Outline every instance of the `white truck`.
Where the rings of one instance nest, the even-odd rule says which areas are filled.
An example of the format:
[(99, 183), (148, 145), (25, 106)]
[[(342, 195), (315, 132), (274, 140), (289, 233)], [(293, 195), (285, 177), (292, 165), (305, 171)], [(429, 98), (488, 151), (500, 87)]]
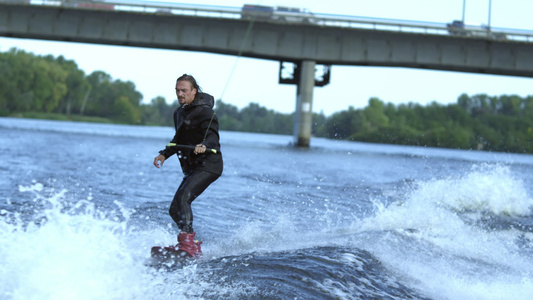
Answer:
[(242, 19), (250, 20), (273, 21), (287, 23), (316, 23), (317, 19), (308, 9), (283, 6), (269, 6), (245, 4), (242, 8), (241, 15)]
[(455, 20), (447, 25), (447, 28), (450, 35), (486, 38), (498, 40), (505, 40), (508, 38), (504, 32), (498, 32), (492, 31), (490, 27), (483, 25), (479, 27), (469, 26), (465, 26), (464, 21)]

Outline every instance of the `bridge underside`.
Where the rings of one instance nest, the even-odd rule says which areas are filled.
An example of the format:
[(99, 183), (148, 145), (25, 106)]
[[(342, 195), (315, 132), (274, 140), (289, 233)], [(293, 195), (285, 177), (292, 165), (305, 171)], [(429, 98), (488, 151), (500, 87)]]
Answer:
[(299, 24), (287, 25), (263, 22), (256, 22), (252, 24), (248, 21), (237, 19), (209, 18), (107, 10), (88, 10), (59, 7), (0, 4), (0, 32), (1, 36), (118, 45), (208, 52), (233, 55), (238, 54), (247, 30), (252, 26), (250, 37), (244, 42), (243, 56), (281, 61), (314, 61), (319, 64), (390, 66), (533, 77), (533, 44), (520, 42), (413, 33), (329, 27)]

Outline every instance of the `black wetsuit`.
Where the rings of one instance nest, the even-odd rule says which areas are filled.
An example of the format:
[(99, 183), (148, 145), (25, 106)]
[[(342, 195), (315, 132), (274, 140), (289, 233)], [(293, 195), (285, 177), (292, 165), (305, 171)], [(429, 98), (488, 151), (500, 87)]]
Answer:
[(194, 154), (194, 150), (177, 150), (169, 147), (159, 152), (167, 158), (177, 153), (182, 169), (184, 177), (175, 195), (169, 210), (169, 214), (176, 223), (181, 231), (193, 234), (193, 229), (192, 225), (193, 219), (191, 204), (195, 198), (199, 196), (209, 185), (221, 176), (223, 169), (223, 163), (222, 156), (220, 152), (219, 135), (219, 126), (217, 117), (213, 112), (214, 99), (211, 95), (203, 93), (198, 93), (194, 101), (188, 105), (183, 105), (176, 109), (174, 113), (174, 123), (176, 131), (175, 135), (171, 142), (177, 144), (194, 146), (198, 144), (203, 144), (208, 148), (217, 149), (217, 154), (209, 152), (201, 154)]

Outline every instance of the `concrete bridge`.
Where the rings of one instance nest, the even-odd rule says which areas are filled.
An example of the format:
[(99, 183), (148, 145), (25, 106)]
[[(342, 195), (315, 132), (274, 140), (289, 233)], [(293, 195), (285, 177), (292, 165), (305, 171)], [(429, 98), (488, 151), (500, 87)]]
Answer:
[(256, 19), (252, 21), (242, 17), (240, 8), (201, 6), (176, 6), (169, 3), (161, 4), (134, 2), (69, 2), (49, 1), (36, 5), (20, 4), (18, 0), (0, 3), (0, 36), (169, 49), (209, 52), (296, 63), (298, 72), (289, 82), (297, 83), (295, 134), (296, 145), (306, 147), (310, 144), (313, 89), (316, 84), (315, 69), (317, 64), (329, 65), (390, 66), (533, 77), (533, 32), (515, 30), (505, 31), (477, 28), (463, 28), (459, 32), (451, 30), (444, 24), (375, 19), (360, 19), (338, 16), (315, 14), (312, 22), (290, 22), (280, 19)]

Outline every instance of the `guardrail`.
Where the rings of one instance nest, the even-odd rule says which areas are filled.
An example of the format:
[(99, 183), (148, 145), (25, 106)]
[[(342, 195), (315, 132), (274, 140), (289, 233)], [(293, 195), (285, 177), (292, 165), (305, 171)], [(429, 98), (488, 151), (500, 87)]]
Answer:
[[(449, 30), (446, 23), (428, 22), (377, 18), (331, 14), (314, 13), (314, 21), (305, 23), (284, 22), (288, 24), (299, 24), (303, 25), (365, 29), (442, 35), (450, 35), (467, 38), (494, 39), (527, 42), (533, 42), (533, 30), (525, 30), (493, 27), (489, 29), (478, 26), (465, 26), (464, 31), (469, 34), (458, 34)], [(241, 19), (242, 7), (221, 6), (165, 2), (159, 1), (138, 1), (116, 0), (109, 1), (45, 0), (29, 0), (31, 5), (62, 6), (77, 7), (81, 9), (104, 9), (103, 5), (111, 6), (115, 10), (171, 15), (181, 15), (216, 18), (235, 19)], [(0, 0), (5, 3), (27, 3), (28, 0)], [(294, 16), (294, 14), (280, 12), (276, 12), (276, 16)], [(280, 24), (280, 18), (275, 19), (261, 20)]]

